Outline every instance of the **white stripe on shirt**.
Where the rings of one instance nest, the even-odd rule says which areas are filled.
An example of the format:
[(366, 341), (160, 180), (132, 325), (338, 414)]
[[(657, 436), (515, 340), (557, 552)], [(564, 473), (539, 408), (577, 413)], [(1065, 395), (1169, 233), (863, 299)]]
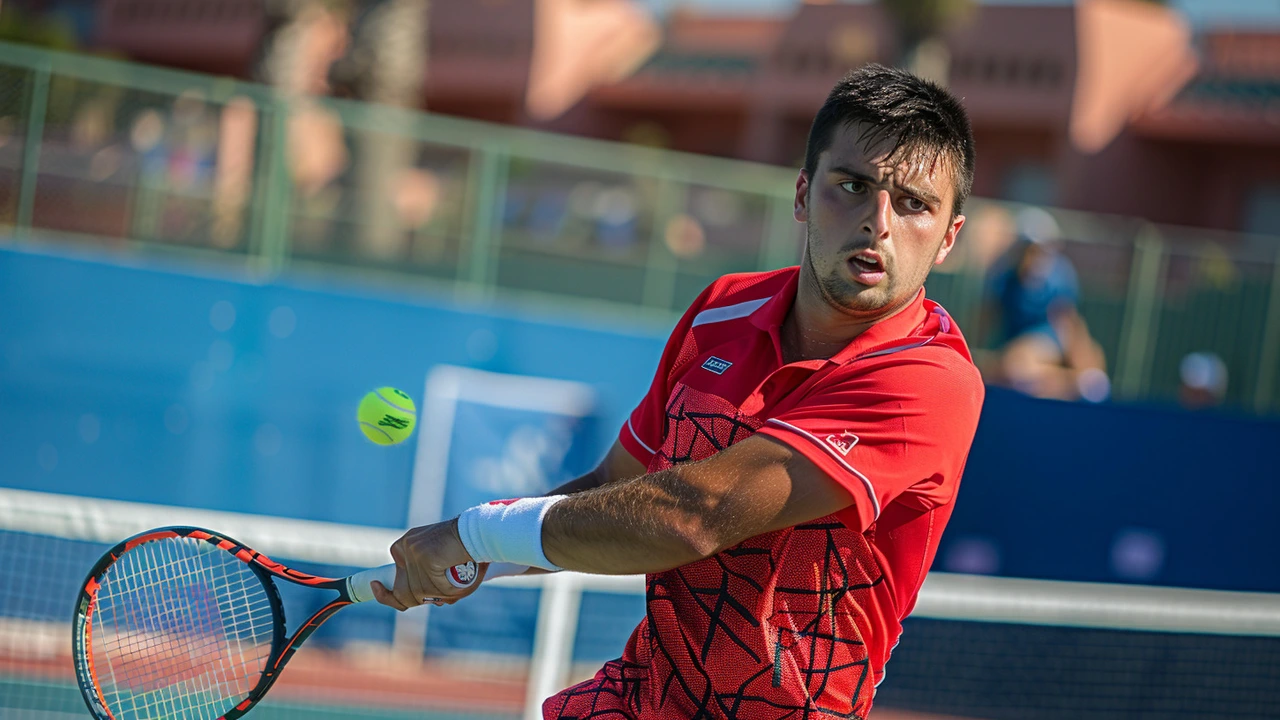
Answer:
[(640, 438), (634, 429), (630, 416), (628, 418), (627, 425), (633, 437), (639, 445), (651, 455), (657, 454), (655, 453), (657, 452), (652, 449), (642, 440)]
[(699, 312), (695, 317), (692, 323), (692, 327), (713, 323), (736, 319), (748, 316), (771, 299), (772, 297), (738, 303), (733, 305), (710, 309)]
[(852, 466), (830, 446), (812, 434), (798, 427), (784, 421), (771, 417), (767, 422), (782, 426), (808, 439), (824, 450), (847, 470), (862, 481), (866, 489), (874, 510), (873, 520), (878, 519), (880, 512), (880, 507), (874, 487), (868, 478)]

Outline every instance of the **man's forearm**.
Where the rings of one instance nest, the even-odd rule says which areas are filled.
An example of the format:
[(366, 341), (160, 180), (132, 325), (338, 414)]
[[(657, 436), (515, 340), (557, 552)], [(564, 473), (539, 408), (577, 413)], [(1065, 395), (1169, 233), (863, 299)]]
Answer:
[(754, 536), (825, 516), (853, 504), (851, 493), (817, 466), (781, 442), (756, 435), (705, 460), (615, 482), (569, 496), (550, 507), (543, 518), (540, 531), (543, 553), (549, 562), (566, 569), (603, 574), (657, 573), (705, 558)]
[(617, 482), (573, 495), (553, 506), (547, 514), (542, 527), (543, 550), (549, 560), (559, 566), (578, 571), (602, 574), (631, 574), (662, 571), (706, 557), (716, 551), (702, 522), (707, 501), (703, 493), (682, 481), (674, 469)]
[(810, 506), (828, 504), (831, 498), (806, 490), (794, 494), (787, 464), (793, 453), (784, 445), (772, 440), (751, 438), (705, 460), (612, 483), (562, 499), (547, 511), (541, 529), (542, 548), (547, 559), (561, 568), (600, 574), (626, 574), (659, 572), (700, 560), (756, 534), (826, 514)]

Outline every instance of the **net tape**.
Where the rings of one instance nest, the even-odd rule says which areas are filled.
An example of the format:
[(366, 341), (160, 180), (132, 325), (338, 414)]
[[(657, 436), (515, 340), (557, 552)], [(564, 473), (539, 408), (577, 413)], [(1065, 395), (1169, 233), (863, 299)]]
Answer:
[[(1280, 600), (1273, 594), (989, 577), (932, 572), (924, 585), (912, 617), (1064, 626), (1193, 633), (1280, 636)], [(149, 528), (180, 524), (207, 527), (229, 535), (270, 556), (356, 567), (374, 567), (390, 561), (389, 547), (402, 533), (397, 530), (295, 519), (97, 499), (0, 488), (0, 528), (110, 544)], [(561, 573), (556, 582), (591, 592), (643, 593), (643, 578), (601, 576)], [(555, 575), (496, 579), (496, 586), (539, 587)]]
[[(1055, 720), (1078, 716), (1082, 707), (1102, 720), (1126, 719), (1161, 696), (1171, 708), (1216, 717), (1272, 717), (1280, 702), (1275, 693), (1276, 637), (1280, 637), (1280, 595), (1103, 584), (1071, 583), (931, 573), (888, 672), (894, 679), (882, 687), (885, 705), (977, 717)], [(11, 563), (3, 574), (24, 580), (0, 595), (0, 606), (8, 602), (0, 633), (0, 657), (7, 636), (10, 656), (37, 673), (48, 652), (66, 653), (66, 594), (105, 548), (143, 530), (168, 525), (197, 525), (220, 531), (288, 564), (311, 563), (359, 568), (387, 563), (397, 530), (0, 489), (0, 563)], [(543, 697), (563, 686), (575, 657), (574, 644), (581, 592), (643, 594), (643, 578), (561, 574), (494, 580), (497, 586), (542, 588), (526, 698), (527, 709), (535, 714)], [(49, 705), (48, 693), (32, 685), (13, 685), (0, 710), (12, 703)], [(1148, 668), (1148, 675), (1134, 676), (1135, 668)], [(378, 645), (378, 657), (387, 657), (387, 647)], [(62, 664), (46, 665), (55, 675)]]

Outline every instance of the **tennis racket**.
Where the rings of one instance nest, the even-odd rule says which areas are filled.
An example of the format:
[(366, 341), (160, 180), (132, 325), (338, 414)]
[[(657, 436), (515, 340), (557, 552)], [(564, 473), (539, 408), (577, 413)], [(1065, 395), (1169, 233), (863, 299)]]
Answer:
[[(342, 607), (374, 598), (370, 582), (377, 580), (390, 589), (395, 580), (395, 564), (366, 570), (346, 578), (324, 578), (293, 570), (224, 535), (197, 527), (168, 527), (143, 532), (116, 545), (97, 562), (84, 582), (76, 606), (73, 633), (73, 659), (79, 686), (88, 708), (100, 720), (141, 720), (145, 718), (175, 718), (207, 720), (239, 718), (264, 697), (297, 649), (315, 630)], [(337, 596), (313, 614), (290, 636), (286, 636), (284, 609), (275, 582), (281, 580), (319, 590), (335, 591)], [(474, 583), (477, 573), (474, 562), (452, 567), (449, 581), (460, 588)]]

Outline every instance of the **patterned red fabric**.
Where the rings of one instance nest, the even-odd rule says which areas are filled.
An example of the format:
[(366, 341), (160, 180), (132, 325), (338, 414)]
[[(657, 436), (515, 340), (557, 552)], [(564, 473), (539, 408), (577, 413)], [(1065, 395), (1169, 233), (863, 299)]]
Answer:
[(834, 358), (782, 365), (778, 330), (796, 296), (797, 269), (723, 277), (701, 295), (674, 330), (648, 394), (621, 430), (620, 441), (653, 472), (706, 457), (761, 431), (810, 458), (853, 494), (855, 505), (826, 518), (752, 538), (707, 559), (647, 577), (647, 613), (618, 660), (607, 663), (596, 676), (545, 701), (545, 718), (796, 718), (822, 716), (865, 718), (905, 615), (910, 611), (949, 515), (981, 406), (982, 384), (958, 330), (939, 306), (919, 296), (907, 309), (868, 330)]

